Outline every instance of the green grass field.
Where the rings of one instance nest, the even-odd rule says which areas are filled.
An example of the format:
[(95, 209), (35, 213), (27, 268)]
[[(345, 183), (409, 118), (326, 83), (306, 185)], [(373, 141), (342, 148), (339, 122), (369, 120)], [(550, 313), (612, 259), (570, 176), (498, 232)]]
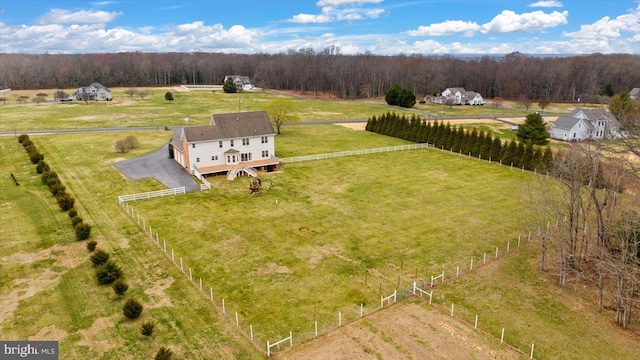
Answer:
[[(202, 125), (208, 123), (211, 114), (241, 111), (264, 111), (268, 102), (287, 95), (280, 94), (245, 92), (238, 94), (226, 94), (221, 91), (196, 91), (184, 92), (174, 87), (166, 88), (149, 88), (149, 95), (142, 99), (125, 94), (125, 88), (113, 88), (112, 93), (115, 100), (111, 102), (99, 102), (93, 101), (86, 103), (79, 101), (65, 102), (53, 101), (54, 89), (14, 91), (4, 94), (8, 101), (0, 105), (0, 131), (56, 129), (100, 128), (151, 126), (183, 126), (185, 117), (190, 116), (192, 125)], [(512, 102), (507, 102), (500, 108), (489, 106), (448, 106), (429, 104), (416, 104), (412, 110), (388, 107), (383, 99), (350, 101), (292, 98), (295, 114), (300, 121), (366, 120), (372, 115), (393, 111), (410, 115), (416, 113), (426, 117), (430, 114), (448, 117), (526, 115), (526, 111)], [(575, 108), (576, 104), (553, 104), (545, 111), (551, 113), (568, 113)], [(40, 92), (48, 93), (47, 101), (38, 105), (30, 101)], [(14, 100), (15, 95), (23, 95), (30, 96), (26, 103), (21, 104)], [(168, 102), (163, 97), (168, 90), (174, 94), (174, 101)], [(535, 104), (529, 111), (540, 111)], [(65, 89), (70, 95), (76, 89)]]
[[(205, 290), (212, 286), (217, 303), (224, 297), (229, 315), (223, 317), (118, 205), (116, 196), (164, 188), (154, 180), (128, 181), (112, 164), (153, 151), (167, 141), (172, 133), (159, 130), (141, 132), (44, 135), (30, 137), (76, 199), (79, 215), (94, 226), (91, 237), (123, 267), (132, 294), (146, 305), (141, 319), (129, 322), (120, 314), (123, 301), (115, 299), (111, 288), (97, 286), (84, 244), (74, 241), (70, 224), (40, 180), (21, 145), (12, 136), (0, 137), (0, 201), (2, 222), (0, 256), (0, 331), (6, 339), (59, 338), (64, 358), (83, 359), (105, 353), (104, 358), (150, 358), (160, 345), (169, 345), (180, 358), (260, 358), (260, 353), (235, 329), (235, 310), (245, 333), (250, 323), (260, 343), (277, 340), (294, 330), (297, 342), (310, 337), (315, 319), (325, 331), (335, 326), (339, 310), (345, 322), (356, 317), (362, 302), (367, 313), (379, 306), (380, 290), (386, 295), (419, 279), (462, 266), (525, 234), (530, 228), (526, 192), (533, 175), (433, 150), (415, 150), (285, 165), (281, 172), (264, 175), (274, 183), (270, 191), (249, 197), (247, 179), (212, 179), (212, 191), (129, 203), (204, 282)], [(601, 353), (631, 359), (639, 346), (627, 335), (608, 325), (609, 316), (595, 313), (595, 306), (570, 291), (560, 291), (546, 275), (535, 271), (535, 249), (532, 245), (474, 274), (437, 289), (435, 301), (445, 306), (453, 300), (462, 315), (480, 312), (483, 326), (494, 336), (505, 319), (511, 319), (515, 336), (509, 342), (525, 351), (535, 341), (540, 358), (601, 358)], [(120, 106), (121, 118), (131, 120), (130, 126), (161, 124), (175, 115), (175, 125), (182, 124), (183, 114), (166, 114), (164, 106), (181, 106), (179, 102), (194, 101), (200, 110), (189, 113), (196, 123), (207, 123), (209, 112), (230, 111), (238, 96), (220, 100), (221, 93), (202, 93), (189, 100), (185, 94), (172, 104), (164, 104), (164, 89), (155, 89), (155, 106), (134, 99), (131, 104), (71, 104), (87, 111), (80, 117), (64, 105), (27, 105), (37, 113), (0, 106), (3, 118), (21, 118), (24, 125), (42, 128), (95, 126), (88, 117), (112, 127), (112, 118), (99, 113)], [(283, 157), (404, 144), (401, 140), (331, 125), (286, 127), (276, 139), (276, 155)], [(129, 134), (138, 137), (141, 147), (125, 155), (114, 152), (113, 143)], [(355, 102), (340, 102), (349, 117), (386, 108)], [(141, 322), (150, 319), (156, 320), (156, 334), (145, 340), (138, 332)], [(254, 107), (269, 94), (250, 100), (243, 95), (243, 106)], [(592, 341), (603, 327), (607, 330), (607, 341)], [(22, 185), (17, 188), (7, 174), (14, 173)], [(520, 306), (532, 293), (536, 298)]]
[[(124, 180), (111, 165), (118, 156), (110, 149), (118, 134), (68, 136), (32, 136), (33, 140), (77, 200), (76, 206), (80, 216), (93, 225), (91, 240), (98, 240), (98, 247), (107, 250), (120, 265), (130, 286), (128, 294), (141, 300), (145, 307), (142, 316), (134, 321), (128, 320), (122, 315), (123, 300), (116, 300), (111, 287), (97, 285), (84, 242), (76, 242), (67, 214), (60, 211), (49, 191), (41, 182), (21, 145), (12, 137), (1, 137), (0, 186), (1, 226), (0, 269), (0, 331), (3, 340), (56, 339), (60, 341), (61, 358), (70, 359), (102, 358), (107, 359), (130, 359), (151, 358), (161, 345), (169, 346), (179, 358), (205, 358), (211, 353), (226, 358), (259, 358), (260, 354), (248, 342), (232, 329), (232, 325), (213, 308), (210, 303), (189, 285), (185, 277), (158, 252), (148, 248), (138, 227), (130, 221), (117, 204), (117, 193), (159, 188), (155, 182), (147, 181), (132, 182)], [(166, 133), (136, 133), (142, 139), (142, 148), (125, 156), (135, 156), (158, 146), (166, 140)], [(152, 319), (156, 322), (156, 330), (151, 339), (145, 339), (139, 332), (141, 322)], [(15, 174), (21, 186), (15, 186), (9, 173)]]

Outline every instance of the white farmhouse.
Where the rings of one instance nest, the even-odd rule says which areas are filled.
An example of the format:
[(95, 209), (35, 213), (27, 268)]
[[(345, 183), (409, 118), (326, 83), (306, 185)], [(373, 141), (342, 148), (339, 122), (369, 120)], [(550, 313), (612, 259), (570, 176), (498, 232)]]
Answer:
[(170, 143), (173, 150), (173, 158), (190, 173), (199, 177), (209, 174), (226, 173), (228, 178), (232, 180), (237, 176), (245, 173), (252, 176), (256, 176), (256, 169), (271, 171), (276, 170), (280, 160), (274, 155), (275, 151), (274, 140), (275, 134), (267, 112), (253, 112), (218, 114), (211, 115), (209, 126), (189, 126), (181, 129), (178, 136), (174, 137)]
[(485, 103), (484, 99), (479, 93), (472, 91), (468, 91), (461, 87), (456, 87), (454, 88), (448, 88), (441, 92), (439, 96), (432, 97), (430, 100), (431, 102), (439, 104), (447, 104), (448, 99), (452, 105), (484, 105)]
[(111, 91), (106, 87), (98, 83), (93, 83), (90, 85), (81, 87), (73, 93), (73, 97), (77, 100), (103, 100), (108, 101), (112, 100)]
[(567, 141), (576, 141), (606, 139), (617, 138), (621, 137), (619, 123), (611, 113), (601, 110), (575, 109), (572, 113), (567, 116), (560, 116), (553, 124), (550, 131), (551, 138)]

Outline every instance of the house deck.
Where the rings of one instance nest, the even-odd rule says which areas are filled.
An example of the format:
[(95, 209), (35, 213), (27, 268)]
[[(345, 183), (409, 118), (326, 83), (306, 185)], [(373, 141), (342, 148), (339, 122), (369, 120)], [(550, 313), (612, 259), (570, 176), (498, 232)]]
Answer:
[[(202, 167), (194, 166), (195, 170), (202, 175), (206, 175), (218, 173), (227, 172), (231, 170), (235, 164), (230, 165), (222, 165), (210, 166)], [(275, 158), (269, 158), (265, 159), (252, 161), (241, 162), (246, 166), (254, 168), (257, 168), (279, 164), (279, 159)]]

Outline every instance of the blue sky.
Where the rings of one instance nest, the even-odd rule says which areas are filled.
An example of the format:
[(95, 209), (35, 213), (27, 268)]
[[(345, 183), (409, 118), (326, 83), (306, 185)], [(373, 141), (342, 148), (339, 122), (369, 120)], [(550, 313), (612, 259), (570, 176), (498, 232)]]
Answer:
[(318, 50), (334, 45), (344, 54), (370, 52), (383, 55), (406, 54), (504, 54), (516, 51), (531, 54), (640, 53), (640, 0), (584, 0), (574, 1), (546, 0), (515, 1), (507, 0), (353, 0), (124, 0), (93, 1), (44, 0), (0, 0), (0, 53), (94, 53), (135, 51), (148, 52), (177, 52), (274, 53), (303, 48)]

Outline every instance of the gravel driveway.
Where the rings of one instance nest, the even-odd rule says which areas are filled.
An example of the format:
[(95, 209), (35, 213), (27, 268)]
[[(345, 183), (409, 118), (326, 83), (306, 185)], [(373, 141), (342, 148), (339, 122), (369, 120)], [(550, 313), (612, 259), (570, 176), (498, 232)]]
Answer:
[(200, 186), (185, 169), (172, 159), (168, 158), (168, 143), (164, 146), (152, 153), (136, 158), (116, 163), (115, 166), (126, 176), (131, 179), (154, 178), (163, 184), (168, 188), (175, 188), (185, 186), (186, 192), (190, 192), (200, 190)]

